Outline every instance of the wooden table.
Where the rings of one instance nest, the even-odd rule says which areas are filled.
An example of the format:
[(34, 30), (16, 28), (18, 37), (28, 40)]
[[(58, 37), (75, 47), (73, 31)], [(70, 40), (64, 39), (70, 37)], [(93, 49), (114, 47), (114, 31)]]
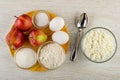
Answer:
[[(120, 0), (0, 0), (0, 26), (0, 80), (120, 80), (120, 45), (119, 47), (120, 41)], [(14, 63), (13, 59), (12, 59), (9, 51), (7, 46), (5, 42), (5, 37), (15, 20), (14, 16), (16, 15), (17, 16), (23, 13), (34, 10), (39, 10), (37, 9), (47, 10), (52, 12), (64, 18), (69, 30), (70, 37), (71, 43), (67, 57), (67, 59), (65, 63), (59, 68), (58, 69), (46, 72), (33, 72), (19, 69)], [(74, 24), (74, 19), (76, 16), (81, 14), (82, 12), (86, 12), (88, 15), (89, 19), (88, 28), (84, 30), (86, 30), (93, 27), (104, 27), (110, 29), (115, 35), (117, 39), (117, 45), (118, 43), (117, 51), (115, 55), (110, 61), (103, 63), (93, 63), (86, 59), (80, 51), (79, 52), (77, 59), (75, 62), (71, 62), (69, 59), (70, 54), (74, 43), (75, 35), (77, 31)]]

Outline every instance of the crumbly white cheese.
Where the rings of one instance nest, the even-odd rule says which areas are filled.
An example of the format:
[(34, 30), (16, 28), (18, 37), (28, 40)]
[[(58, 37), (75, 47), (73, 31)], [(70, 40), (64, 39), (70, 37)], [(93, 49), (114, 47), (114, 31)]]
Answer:
[(91, 60), (99, 62), (104, 61), (108, 59), (114, 54), (115, 48), (116, 45), (114, 36), (108, 31), (104, 29), (94, 29), (92, 30), (86, 34), (83, 40), (83, 44), (82, 42), (83, 46), (82, 44), (83, 48), (82, 46), (84, 52), (88, 58), (92, 59)]
[(43, 64), (46, 68), (50, 69), (54, 69), (60, 66), (65, 60), (65, 54), (64, 50), (59, 44), (55, 43), (51, 43), (46, 45), (40, 50), (40, 54), (39, 59), (42, 65)]

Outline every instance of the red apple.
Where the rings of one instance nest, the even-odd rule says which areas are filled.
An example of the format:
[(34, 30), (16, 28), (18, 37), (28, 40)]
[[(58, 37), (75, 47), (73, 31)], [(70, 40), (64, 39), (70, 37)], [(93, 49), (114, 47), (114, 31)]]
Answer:
[(24, 34), (20, 31), (17, 29), (13, 28), (7, 35), (6, 37), (6, 41), (10, 48), (12, 49), (16, 49), (22, 46), (24, 41)]
[(24, 14), (22, 15), (21, 15), (18, 17), (14, 16), (17, 18), (15, 22), (15, 27), (22, 31), (26, 31), (30, 29), (32, 26), (32, 20), (28, 15)]
[(39, 46), (40, 45), (46, 41), (47, 41), (47, 35), (45, 33), (38, 29), (34, 29), (30, 32), (29, 37), (29, 43), (33, 46)]

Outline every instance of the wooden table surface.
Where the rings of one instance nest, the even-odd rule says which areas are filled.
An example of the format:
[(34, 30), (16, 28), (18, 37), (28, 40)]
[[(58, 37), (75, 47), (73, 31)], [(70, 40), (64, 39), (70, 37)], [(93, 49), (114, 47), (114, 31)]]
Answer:
[[(0, 80), (120, 80), (120, 45), (119, 47), (120, 41), (120, 0), (0, 0), (0, 49)], [(61, 67), (55, 70), (50, 71), (46, 72), (33, 72), (19, 69), (14, 63), (13, 59), (12, 59), (9, 51), (7, 46), (5, 42), (5, 37), (15, 20), (14, 16), (22, 14), (29, 11), (36, 10), (42, 10), (40, 9), (50, 11), (58, 15), (58, 16), (62, 16), (65, 20), (65, 22), (68, 27), (71, 42), (69, 49), (69, 50), (66, 61)], [(86, 30), (93, 27), (104, 27), (110, 29), (115, 35), (117, 39), (117, 45), (118, 45), (116, 54), (115, 55), (110, 61), (103, 63), (95, 63), (91, 62), (85, 58), (81, 52), (80, 50), (79, 53), (75, 62), (70, 62), (69, 58), (73, 45), (75, 41), (75, 35), (77, 31), (74, 24), (74, 20), (76, 16), (82, 14), (80, 13), (85, 12), (87, 13), (89, 18), (89, 22), (87, 27)]]

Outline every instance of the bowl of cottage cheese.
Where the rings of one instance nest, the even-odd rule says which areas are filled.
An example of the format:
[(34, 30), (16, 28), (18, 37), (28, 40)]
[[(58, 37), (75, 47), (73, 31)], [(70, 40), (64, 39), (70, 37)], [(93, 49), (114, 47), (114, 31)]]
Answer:
[(117, 47), (117, 42), (114, 34), (108, 29), (101, 27), (95, 27), (97, 28), (93, 28), (87, 31), (83, 36), (81, 40), (81, 49), (83, 53), (87, 59), (93, 62), (100, 63), (101, 63), (105, 62), (111, 59), (114, 55), (116, 51)]

